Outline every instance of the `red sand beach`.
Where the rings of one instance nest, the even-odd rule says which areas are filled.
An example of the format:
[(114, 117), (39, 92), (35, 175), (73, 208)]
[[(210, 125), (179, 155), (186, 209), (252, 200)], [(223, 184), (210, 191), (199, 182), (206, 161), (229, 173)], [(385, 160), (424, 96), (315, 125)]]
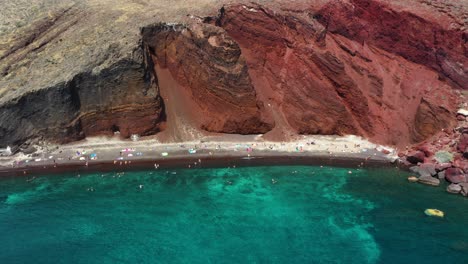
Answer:
[(174, 143), (162, 143), (150, 138), (137, 141), (121, 140), (114, 138), (92, 138), (71, 144), (55, 146), (50, 144), (31, 155), (18, 154), (0, 159), (0, 176), (17, 175), (28, 175), (50, 173), (122, 170), (147, 169), (215, 167), (247, 166), (277, 164), (292, 164), (327, 165), (352, 167), (361, 166), (376, 166), (391, 165), (396, 159), (396, 150), (386, 147), (373, 144), (361, 138), (352, 136), (345, 137), (327, 136), (304, 136), (289, 142), (274, 142), (264, 141), (261, 136), (240, 136), (232, 137), (209, 138), (205, 140)]

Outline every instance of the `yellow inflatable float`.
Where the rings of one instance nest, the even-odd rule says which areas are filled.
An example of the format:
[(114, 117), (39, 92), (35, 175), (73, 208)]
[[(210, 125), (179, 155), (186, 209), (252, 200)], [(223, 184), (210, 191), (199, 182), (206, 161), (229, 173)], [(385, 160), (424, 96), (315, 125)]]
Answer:
[(444, 212), (441, 211), (437, 209), (427, 209), (424, 211), (426, 215), (431, 216), (444, 217)]

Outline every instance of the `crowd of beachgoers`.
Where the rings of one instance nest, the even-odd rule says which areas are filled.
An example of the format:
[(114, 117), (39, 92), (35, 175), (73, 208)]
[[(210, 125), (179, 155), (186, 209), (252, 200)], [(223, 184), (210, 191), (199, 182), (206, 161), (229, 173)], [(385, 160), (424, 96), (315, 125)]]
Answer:
[(135, 141), (112, 138), (91, 138), (83, 141), (65, 145), (48, 145), (38, 149), (35, 153), (29, 154), (20, 153), (2, 160), (1, 166), (5, 169), (16, 169), (36, 167), (48, 168), (69, 165), (89, 166), (98, 163), (110, 163), (116, 166), (127, 166), (136, 161), (155, 161), (174, 158), (194, 158), (219, 157), (247, 157), (281, 155), (314, 156), (342, 158), (351, 157), (366, 159), (379, 159), (391, 161), (396, 160), (396, 150), (386, 147), (374, 144), (359, 137), (351, 136), (344, 137), (328, 136), (305, 136), (300, 139), (290, 142), (270, 142), (255, 138), (247, 138), (247, 140), (227, 141), (198, 141), (175, 143), (162, 143), (152, 139), (142, 139)]

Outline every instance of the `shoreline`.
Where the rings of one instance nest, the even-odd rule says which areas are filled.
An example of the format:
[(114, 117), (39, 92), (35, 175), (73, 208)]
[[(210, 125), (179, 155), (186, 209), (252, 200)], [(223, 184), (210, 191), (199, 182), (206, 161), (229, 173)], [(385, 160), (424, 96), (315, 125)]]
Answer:
[(258, 137), (241, 137), (235, 138), (224, 138), (215, 140), (204, 140), (193, 142), (169, 143), (159, 143), (152, 139), (144, 139), (136, 142), (106, 138), (96, 138), (64, 145), (50, 145), (52, 150), (39, 151), (32, 155), (19, 154), (0, 159), (0, 177), (43, 174), (54, 174), (70, 172), (118, 171), (155, 169), (156, 165), (159, 169), (172, 168), (197, 168), (243, 166), (292, 165), (307, 165), (345, 167), (366, 167), (399, 166), (396, 162), (396, 150), (371, 143), (361, 138), (352, 136), (345, 137), (327, 136), (305, 136), (298, 140), (287, 142), (273, 142), (265, 141)]
[[(278, 165), (282, 166), (297, 165), (320, 166), (328, 166), (348, 168), (363, 168), (394, 167), (403, 168), (399, 164), (393, 163), (389, 160), (377, 159), (368, 159), (361, 157), (332, 157), (320, 155), (275, 155), (241, 156), (215, 156), (196, 155), (190, 156), (161, 159), (135, 159), (126, 164), (116, 164), (112, 161), (100, 161), (88, 163), (87, 167), (84, 163), (69, 162), (54, 166), (53, 165), (45, 166), (38, 165), (10, 168), (0, 167), (0, 177), (38, 175), (68, 173), (72, 172), (83, 173), (118, 171), (155, 170), (154, 163), (159, 165), (158, 170), (171, 169), (189, 169), (232, 167), (265, 166)], [(203, 160), (199, 164), (198, 160)]]

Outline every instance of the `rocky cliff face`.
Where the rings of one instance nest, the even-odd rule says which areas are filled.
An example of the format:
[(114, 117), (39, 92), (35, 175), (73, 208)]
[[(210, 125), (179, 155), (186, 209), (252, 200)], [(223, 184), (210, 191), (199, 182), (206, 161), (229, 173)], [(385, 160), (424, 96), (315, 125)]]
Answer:
[[(120, 35), (112, 28), (113, 35), (103, 34), (102, 38), (109, 42), (121, 35), (123, 39), (114, 44), (92, 43), (89, 48), (96, 60), (88, 57), (86, 64), (71, 60), (72, 67), (66, 67), (64, 57), (76, 58), (80, 54), (69, 41), (72, 34), (69, 29), (82, 24), (80, 40), (93, 32), (80, 18), (98, 19), (98, 15), (83, 11), (76, 6), (60, 9), (53, 19), (40, 22), (41, 27), (31, 37), (16, 39), (5, 49), (0, 49), (3, 78), (0, 82), (11, 89), (0, 89), (0, 145), (11, 144), (19, 145), (31, 138), (40, 137), (61, 142), (118, 131), (125, 137), (133, 133), (148, 135), (162, 131), (171, 135), (168, 140), (188, 140), (209, 132), (250, 134), (265, 133), (271, 139), (287, 139), (294, 134), (357, 134), (381, 143), (403, 145), (424, 140), (442, 129), (455, 126), (454, 114), (460, 102), (456, 89), (467, 89), (467, 25), (466, 8), (463, 4), (421, 0), (408, 7), (403, 1), (362, 0), (299, 2), (292, 6), (273, 1), (257, 4), (227, 4), (216, 15), (205, 17), (193, 16), (207, 12), (199, 10), (187, 17), (175, 16), (180, 23), (161, 23), (143, 27), (140, 34), (129, 34), (128, 26), (139, 27), (116, 8), (117, 24), (127, 31)], [(58, 76), (52, 85), (31, 80), (43, 80), (33, 69), (29, 79), (24, 76), (27, 67), (44, 65), (45, 76)], [(68, 54), (55, 54), (57, 47), (69, 46)], [(69, 79), (60, 75), (60, 70), (69, 70), (73, 73)], [(154, 20), (149, 11), (140, 17), (142, 21)], [(40, 61), (50, 57), (55, 62), (47, 66)], [(207, 6), (211, 1), (202, 1)]]
[(468, 31), (466, 27), (468, 19), (468, 10), (458, 9), (453, 4), (440, 1), (422, 1), (427, 5), (434, 7), (441, 13), (446, 14), (446, 17), (440, 16), (435, 12), (427, 12), (422, 9), (413, 11), (394, 9), (384, 1), (366, 0), (351, 0), (349, 1), (334, 1), (329, 3), (316, 14), (316, 18), (325, 25), (330, 32), (341, 35), (358, 42), (376, 46), (384, 50), (401, 56), (410, 61), (427, 66), (437, 71), (460, 87), (466, 87), (468, 82)]
[[(215, 26), (199, 23), (194, 23), (188, 26), (174, 25), (156, 25), (142, 30), (144, 44), (154, 63), (154, 71), (160, 82), (163, 77), (157, 73), (156, 66), (168, 70), (177, 83), (183, 90), (179, 92), (177, 100), (183, 100), (194, 101), (197, 113), (193, 118), (197, 127), (212, 132), (248, 134), (268, 132), (273, 126), (270, 120), (266, 119), (263, 114), (263, 104), (256, 97), (256, 92), (249, 75), (247, 65), (238, 44), (229, 37), (225, 31)], [(170, 101), (167, 105), (178, 103)], [(184, 99), (180, 97), (189, 97)]]
[[(452, 126), (455, 122), (452, 117), (457, 105), (457, 97), (449, 83), (440, 79), (437, 72), (412, 62), (405, 58), (388, 52), (376, 46), (370, 46), (338, 34), (331, 33), (308, 13), (275, 12), (259, 5), (234, 5), (222, 8), (218, 16), (205, 18), (204, 22), (194, 21), (185, 28), (155, 30), (159, 32), (146, 31), (148, 42), (154, 52), (153, 59), (156, 63), (169, 68), (172, 75), (178, 83), (188, 88), (191, 98), (206, 110), (202, 116), (208, 117), (215, 108), (219, 111), (210, 115), (221, 114), (221, 118), (226, 117), (229, 123), (236, 124), (240, 121), (232, 122), (231, 115), (243, 120), (241, 125), (231, 126), (229, 130), (213, 127), (219, 120), (201, 126), (212, 131), (234, 133), (266, 133), (271, 127), (260, 121), (259, 116), (266, 116), (273, 119), (275, 126), (267, 135), (276, 138), (282, 138), (289, 133), (310, 134), (358, 134), (386, 144), (402, 145), (422, 140), (443, 128)], [(219, 100), (227, 102), (226, 106), (216, 105)], [(232, 74), (232, 69), (236, 69), (235, 79)], [(247, 110), (256, 105), (255, 111)]]
[(26, 94), (16, 100), (10, 101), (0, 107), (0, 136), (2, 144), (19, 145), (28, 140), (39, 137), (62, 143), (80, 139), (94, 135), (111, 135), (118, 130), (125, 137), (129, 137), (131, 133), (137, 133), (143, 135), (153, 134), (159, 130), (158, 123), (162, 121), (164, 117), (158, 90), (156, 84), (152, 82), (150, 76), (145, 76), (144, 66), (133, 62), (124, 60), (109, 70), (104, 70), (99, 74), (85, 73), (77, 75), (69, 82), (62, 83), (55, 86)]

